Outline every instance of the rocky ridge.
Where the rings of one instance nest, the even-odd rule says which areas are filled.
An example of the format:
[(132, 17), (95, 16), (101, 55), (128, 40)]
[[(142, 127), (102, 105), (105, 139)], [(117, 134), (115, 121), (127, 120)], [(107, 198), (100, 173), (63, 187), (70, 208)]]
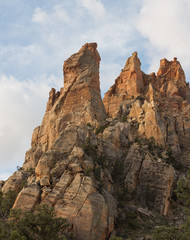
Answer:
[(64, 86), (59, 92), (54, 89), (50, 90), (46, 111), (41, 125), (35, 129), (32, 137), (31, 148), (26, 154), (25, 161), (22, 168), (13, 174), (5, 183), (1, 182), (2, 193), (12, 190), (16, 190), (18, 195), (13, 207), (29, 211), (38, 203), (54, 206), (57, 215), (67, 219), (70, 223), (77, 240), (109, 239), (116, 232), (118, 227), (117, 222), (119, 217), (124, 221), (128, 216), (129, 209), (134, 208), (144, 214), (148, 214), (148, 210), (159, 213), (166, 216), (170, 210), (170, 201), (174, 185), (180, 173), (180, 166), (186, 168), (190, 163), (190, 153), (189, 149), (190, 137), (190, 90), (182, 68), (176, 57), (172, 62), (165, 59), (160, 61), (160, 67), (157, 74), (153, 73), (148, 75), (141, 71), (141, 64), (136, 52), (128, 59), (121, 73), (113, 85), (105, 95), (103, 101), (100, 94), (99, 71), (100, 58), (96, 43), (87, 43), (75, 54), (65, 61), (63, 69), (64, 75)]

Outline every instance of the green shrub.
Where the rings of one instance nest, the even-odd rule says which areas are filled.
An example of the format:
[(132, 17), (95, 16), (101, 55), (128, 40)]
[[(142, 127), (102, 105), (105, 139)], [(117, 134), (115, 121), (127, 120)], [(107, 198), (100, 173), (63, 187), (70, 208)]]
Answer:
[(179, 170), (183, 170), (184, 167), (182, 163), (177, 161), (176, 160), (174, 156), (173, 155), (172, 149), (169, 147), (168, 146), (167, 152), (167, 156), (166, 163), (172, 165), (175, 169)]
[(17, 171), (22, 171), (24, 169), (22, 167), (18, 166), (17, 167)]
[(156, 229), (153, 236), (153, 240), (189, 240), (190, 238), (190, 209), (189, 211), (190, 203), (190, 170), (188, 170), (187, 179), (183, 178), (179, 179), (178, 183), (177, 184), (177, 189), (175, 190), (178, 200), (181, 203), (186, 207), (184, 212), (186, 215), (186, 220), (184, 224), (178, 227), (167, 226), (163, 226)]
[(179, 179), (177, 183), (177, 189), (175, 191), (176, 194), (178, 199), (182, 204), (188, 208), (190, 207), (190, 168), (188, 171), (187, 179), (183, 178)]
[(14, 191), (10, 190), (8, 192), (3, 195), (2, 191), (1, 193), (0, 191), (0, 212), (1, 216), (0, 217), (7, 218), (9, 214), (10, 210), (12, 207), (16, 199), (17, 195), (18, 194)]
[(85, 142), (82, 146), (83, 149), (86, 154), (90, 156), (95, 156), (96, 154), (96, 150), (94, 145), (92, 145), (89, 138), (87, 138)]
[(101, 167), (98, 167), (94, 168), (94, 176), (97, 181), (101, 182)]
[(126, 223), (130, 229), (138, 229), (140, 227), (139, 224), (138, 217), (136, 213), (132, 211), (128, 211), (126, 217)]
[(117, 200), (120, 202), (128, 199), (129, 191), (128, 192), (128, 187), (123, 187), (121, 192), (119, 193), (118, 191), (117, 196)]
[(10, 230), (10, 231), (9, 235), (7, 239), (32, 240), (51, 240), (55, 239), (58, 240), (62, 240), (66, 239), (64, 232), (68, 226), (68, 225), (65, 219), (61, 218), (57, 218), (55, 215), (54, 209), (53, 208), (46, 205), (37, 205), (34, 212), (23, 212), (20, 210), (16, 209), (12, 210), (10, 215), (10, 219), (8, 223)]
[(181, 171), (184, 169), (184, 165), (180, 162), (175, 161), (173, 164), (172, 164), (175, 169)]
[(109, 126), (109, 123), (105, 123), (107, 124), (100, 125), (95, 129), (95, 133), (96, 135), (100, 133), (104, 133), (103, 132), (105, 129), (106, 128)]
[(87, 168), (85, 169), (84, 170), (84, 175), (87, 176), (91, 176), (91, 175), (93, 171), (93, 169), (91, 168)]
[(114, 181), (121, 180), (122, 177), (124, 173), (124, 169), (123, 162), (119, 161), (116, 161), (112, 171), (112, 177)]
[(175, 163), (175, 159), (173, 155), (172, 149), (169, 147), (168, 146), (167, 152), (167, 156), (168, 156), (166, 161), (167, 163), (172, 165), (173, 164)]
[(178, 228), (174, 227), (167, 227), (164, 226), (157, 228), (154, 233), (153, 238), (153, 240), (185, 240), (185, 237), (184, 239), (183, 234)]
[(140, 222), (139, 222), (137, 214), (133, 211), (129, 210), (123, 215), (122, 213), (119, 213), (117, 218), (116, 221), (116, 227), (122, 227), (122, 226), (126, 228), (131, 230), (135, 230), (139, 228), (140, 228)]
[(147, 139), (148, 145), (148, 149), (152, 154), (152, 151), (156, 148), (155, 144), (155, 140), (152, 136), (150, 139)]
[(108, 163), (106, 156), (102, 155), (100, 156), (95, 156), (93, 159), (94, 164), (96, 164), (96, 163), (103, 168), (107, 167)]
[(122, 237), (114, 236), (113, 237), (112, 236), (110, 240), (123, 240), (123, 238)]
[(126, 122), (127, 120), (127, 114), (122, 114), (120, 121), (122, 122)]

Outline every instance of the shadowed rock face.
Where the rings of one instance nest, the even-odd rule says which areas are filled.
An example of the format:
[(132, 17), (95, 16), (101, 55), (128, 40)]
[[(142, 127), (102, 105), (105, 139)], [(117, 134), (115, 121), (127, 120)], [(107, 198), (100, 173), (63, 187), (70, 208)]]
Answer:
[[(140, 68), (141, 64), (136, 52), (128, 59), (121, 73), (113, 85), (105, 95), (104, 99), (105, 109), (100, 94), (99, 71), (100, 58), (96, 43), (87, 43), (80, 50), (65, 61), (63, 69), (64, 75), (64, 86), (59, 92), (54, 89), (50, 90), (46, 111), (41, 125), (35, 129), (32, 138), (31, 149), (27, 151), (23, 168), (16, 172), (5, 182), (0, 182), (0, 187), (4, 193), (10, 190), (15, 190), (19, 193), (13, 207), (29, 211), (37, 204), (47, 204), (54, 207), (57, 215), (67, 219), (71, 224), (77, 240), (103, 240), (108, 239), (113, 231), (116, 218), (120, 214), (126, 218), (125, 213), (128, 206), (135, 203), (136, 210), (140, 207), (144, 213), (146, 208), (156, 211), (164, 215), (168, 213), (170, 200), (176, 176), (176, 171), (172, 165), (167, 164), (170, 160), (168, 149), (185, 165), (190, 165), (190, 90), (185, 78), (183, 70), (176, 58), (172, 61), (164, 59), (160, 61), (160, 66), (157, 76), (153, 73), (149, 75), (142, 72)], [(123, 194), (127, 187), (128, 195)], [(27, 186), (21, 188), (27, 181)], [(106, 119), (106, 112), (110, 117)]]

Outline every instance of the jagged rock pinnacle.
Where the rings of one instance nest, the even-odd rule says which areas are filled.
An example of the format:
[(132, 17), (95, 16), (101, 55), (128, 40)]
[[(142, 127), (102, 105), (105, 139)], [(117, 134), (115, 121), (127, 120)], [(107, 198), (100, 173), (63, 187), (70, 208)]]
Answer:
[[(34, 208), (36, 204), (47, 204), (54, 207), (56, 215), (67, 219), (70, 223), (77, 240), (102, 240), (109, 239), (114, 230), (118, 231), (123, 230), (121, 226), (114, 225), (117, 216), (125, 223), (132, 208), (137, 213), (151, 216), (151, 226), (154, 218), (150, 211), (155, 211), (166, 216), (169, 209), (173, 186), (176, 185), (176, 163), (182, 163), (184, 168), (190, 166), (190, 89), (185, 80), (185, 75), (177, 57), (172, 61), (161, 59), (158, 74), (146, 74), (141, 71), (141, 64), (136, 51), (128, 58), (124, 67), (114, 84), (105, 95), (104, 99), (105, 109), (100, 94), (99, 69), (100, 59), (96, 43), (86, 43), (81, 49), (66, 60), (63, 67), (64, 79), (64, 86), (59, 92), (54, 89), (50, 90), (46, 111), (41, 126), (35, 128), (32, 138), (31, 149), (26, 153), (25, 162), (22, 168), (14, 173), (6, 182), (1, 182), (0, 187), (3, 193), (14, 190), (19, 192), (13, 207), (28, 211)], [(23, 185), (27, 180), (27, 186), (20, 190)], [(109, 117), (106, 117), (105, 107)], [(175, 156), (176, 162), (172, 161)]]
[(105, 109), (101, 97), (100, 93), (99, 70), (100, 57), (98, 52), (96, 43), (87, 43), (78, 51), (80, 52), (74, 54), (64, 62), (63, 73), (64, 71), (64, 86), (61, 90), (57, 92), (53, 88), (50, 92), (45, 115), (41, 126), (34, 131), (32, 146), (40, 144), (43, 148), (43, 150), (49, 150), (59, 135), (68, 124), (81, 125), (91, 124), (96, 125), (100, 122), (105, 119), (106, 115)]

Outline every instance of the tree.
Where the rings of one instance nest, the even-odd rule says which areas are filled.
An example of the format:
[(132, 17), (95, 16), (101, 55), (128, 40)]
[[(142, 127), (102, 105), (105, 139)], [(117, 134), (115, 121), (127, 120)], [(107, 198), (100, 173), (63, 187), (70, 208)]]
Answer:
[(190, 168), (187, 173), (187, 178), (182, 178), (178, 181), (177, 186), (177, 188), (175, 192), (176, 192), (177, 197), (180, 202), (181, 203), (186, 207), (186, 211), (190, 206)]
[(54, 208), (47, 205), (37, 205), (33, 211), (27, 212), (23, 212), (19, 209), (11, 209), (14, 203), (17, 194), (13, 191), (9, 191), (4, 196), (0, 191), (0, 239), (3, 240), (55, 240), (53, 239), (60, 240), (73, 239), (71, 235), (69, 235), (67, 230), (69, 226), (65, 219), (58, 217), (56, 217), (55, 213)]
[[(9, 191), (3, 195), (2, 191), (1, 193), (0, 191), (0, 239), (3, 240), (7, 240), (9, 235), (10, 229), (9, 231), (9, 226), (7, 220), (11, 209), (15, 201), (17, 194), (15, 191), (11, 191), (11, 190)], [(16, 240), (18, 238), (11, 238)], [(20, 240), (22, 239), (20, 238), (19, 238)]]
[(157, 228), (154, 233), (153, 238), (153, 240), (184, 240), (182, 239), (186, 240), (183, 237), (183, 232), (180, 231), (179, 228), (175, 227), (171, 227), (164, 226)]
[(56, 217), (55, 213), (53, 208), (48, 206), (49, 205), (38, 205), (33, 212), (21, 212), (23, 211), (17, 209), (15, 210), (11, 210), (10, 217), (9, 225), (11, 230), (10, 237), (13, 235), (18, 235), (18, 237), (22, 237), (23, 240), (51, 240), (55, 239), (58, 240), (62, 240), (66, 239), (66, 238), (64, 234), (65, 230), (68, 225), (65, 219)]
[(0, 191), (0, 218), (6, 219), (8, 216), (10, 212), (10, 210), (12, 207), (15, 201), (17, 194), (15, 191), (9, 190), (8, 192), (3, 195), (2, 191), (1, 193)]

